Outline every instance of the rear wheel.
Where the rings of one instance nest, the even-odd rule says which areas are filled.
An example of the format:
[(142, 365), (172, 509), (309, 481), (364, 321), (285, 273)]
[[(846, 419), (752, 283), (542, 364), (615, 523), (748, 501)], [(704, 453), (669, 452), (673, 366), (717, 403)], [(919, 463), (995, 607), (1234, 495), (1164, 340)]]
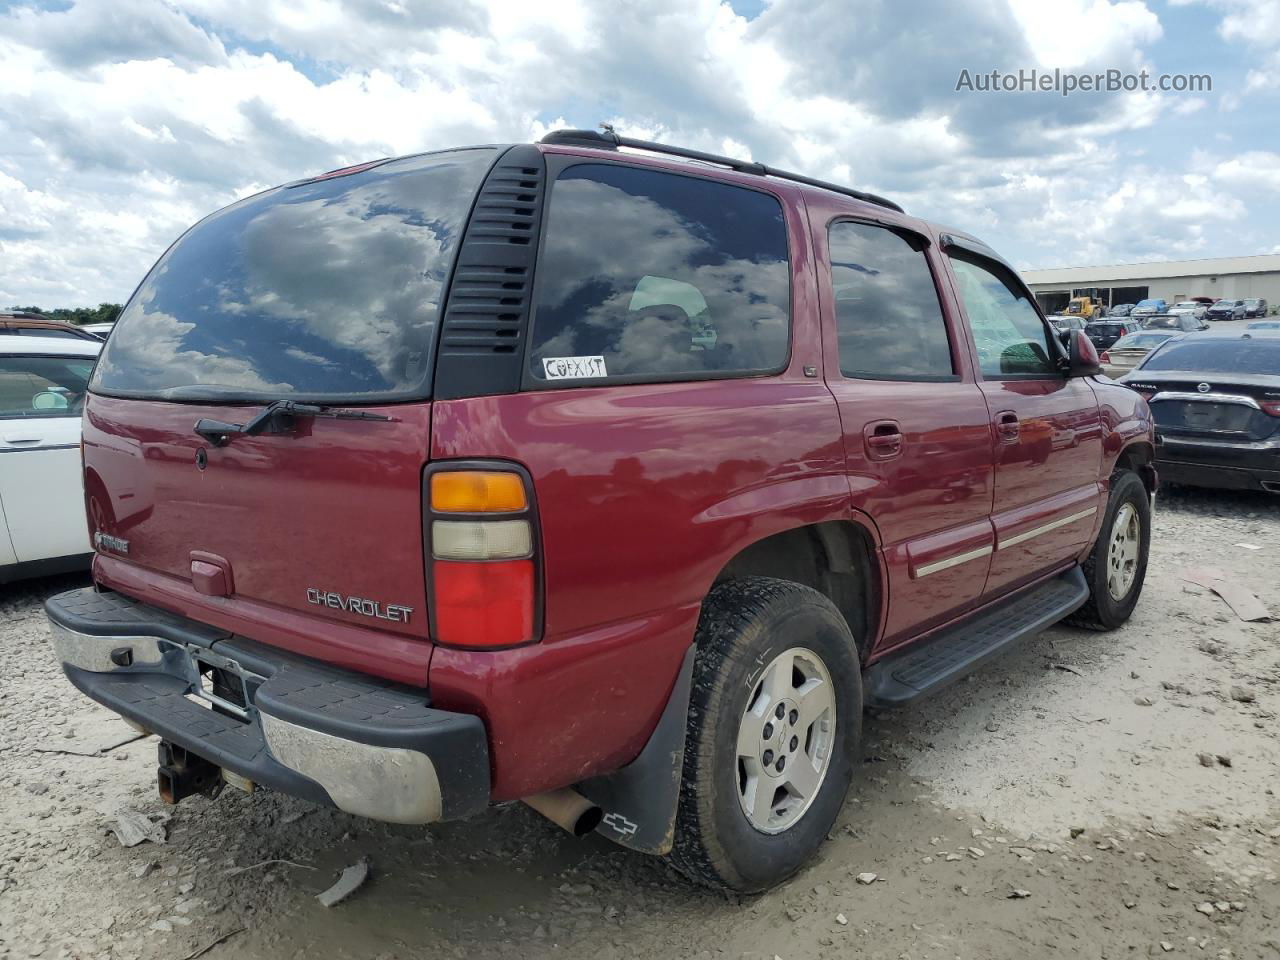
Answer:
[(857, 649), (845, 619), (831, 601), (810, 587), (771, 578), (751, 577), (718, 584), (705, 601), (697, 633), (697, 652), (672, 863), (696, 882), (724, 890), (751, 892), (769, 888), (797, 871), (814, 854), (840, 811), (851, 777), (861, 730), (862, 698)]
[(1150, 538), (1151, 504), (1145, 485), (1136, 473), (1126, 470), (1113, 476), (1107, 509), (1096, 541), (1083, 569), (1090, 588), (1090, 597), (1086, 604), (1066, 619), (1071, 624), (1097, 630), (1115, 629), (1128, 620), (1141, 594), (1148, 560)]

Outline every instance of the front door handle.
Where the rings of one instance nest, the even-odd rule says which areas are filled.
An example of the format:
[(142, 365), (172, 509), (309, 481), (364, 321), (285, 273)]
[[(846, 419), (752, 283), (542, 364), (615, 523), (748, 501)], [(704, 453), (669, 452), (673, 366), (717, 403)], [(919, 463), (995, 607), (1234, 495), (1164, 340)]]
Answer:
[(867, 423), (863, 431), (865, 451), (869, 459), (879, 461), (894, 459), (902, 453), (904, 439), (899, 423), (892, 420), (881, 420)]
[(996, 433), (1000, 441), (1006, 443), (1015, 443), (1019, 440), (1020, 426), (1019, 419), (1016, 413), (1012, 411), (1002, 411), (996, 415), (995, 420)]

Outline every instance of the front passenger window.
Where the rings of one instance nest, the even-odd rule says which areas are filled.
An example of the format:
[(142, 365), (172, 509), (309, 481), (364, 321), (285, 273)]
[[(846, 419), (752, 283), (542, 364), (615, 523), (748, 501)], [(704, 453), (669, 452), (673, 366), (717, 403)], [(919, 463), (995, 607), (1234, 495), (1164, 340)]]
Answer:
[(951, 262), (975, 341), (981, 373), (988, 379), (1053, 376), (1057, 370), (1048, 330), (1028, 297), (987, 267), (952, 254)]

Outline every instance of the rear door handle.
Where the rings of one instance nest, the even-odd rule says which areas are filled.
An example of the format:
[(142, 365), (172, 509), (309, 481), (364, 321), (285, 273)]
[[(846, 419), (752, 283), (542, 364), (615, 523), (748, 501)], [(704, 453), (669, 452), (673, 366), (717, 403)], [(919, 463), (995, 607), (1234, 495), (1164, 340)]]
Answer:
[(43, 440), (43, 436), (21, 435), (11, 434), (0, 437), (4, 442), (12, 444), (38, 444)]
[(997, 436), (1001, 442), (1010, 443), (1018, 442), (1020, 429), (1019, 418), (1014, 411), (1003, 411), (996, 414), (995, 421)]
[(884, 461), (896, 458), (902, 453), (904, 439), (899, 423), (891, 420), (872, 421), (865, 425), (863, 432), (866, 453), (870, 460)]

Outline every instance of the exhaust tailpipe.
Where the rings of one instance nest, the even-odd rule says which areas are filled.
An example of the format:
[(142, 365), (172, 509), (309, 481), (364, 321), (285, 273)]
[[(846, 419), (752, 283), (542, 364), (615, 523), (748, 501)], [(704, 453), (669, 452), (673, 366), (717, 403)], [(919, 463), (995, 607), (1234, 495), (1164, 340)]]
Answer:
[(582, 837), (594, 831), (604, 817), (601, 808), (571, 788), (563, 788), (523, 798), (523, 802), (542, 815), (575, 836)]

